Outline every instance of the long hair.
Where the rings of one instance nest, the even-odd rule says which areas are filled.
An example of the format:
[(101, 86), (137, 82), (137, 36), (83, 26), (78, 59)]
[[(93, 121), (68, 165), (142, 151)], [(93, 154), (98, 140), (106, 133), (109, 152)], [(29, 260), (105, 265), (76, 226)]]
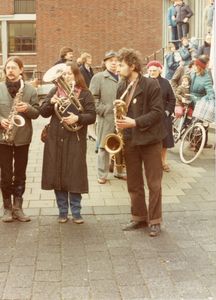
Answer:
[(2, 80), (5, 80), (6, 78), (6, 70), (7, 64), (11, 61), (15, 62), (21, 70), (22, 67), (23, 69), (23, 70), (22, 74), (21, 74), (24, 81), (26, 80), (26, 76), (24, 72), (24, 67), (23, 62), (21, 58), (17, 56), (12, 56), (10, 57), (9, 57), (5, 64), (4, 68), (3, 69), (3, 73), (4, 71), (2, 78)]
[(176, 46), (172, 43), (171, 43), (167, 46), (166, 50), (166, 54), (167, 54), (171, 52), (172, 52), (171, 49), (172, 48)]
[(72, 62), (67, 62), (66, 65), (70, 67), (72, 72), (73, 72), (77, 86), (81, 87), (82, 89), (86, 90), (90, 91), (89, 90), (86, 84), (82, 74), (79, 69), (79, 68), (76, 63)]
[(194, 61), (194, 65), (196, 65), (198, 72), (201, 76), (205, 76), (204, 75), (206, 71), (206, 69), (204, 69), (201, 67), (195, 62)]

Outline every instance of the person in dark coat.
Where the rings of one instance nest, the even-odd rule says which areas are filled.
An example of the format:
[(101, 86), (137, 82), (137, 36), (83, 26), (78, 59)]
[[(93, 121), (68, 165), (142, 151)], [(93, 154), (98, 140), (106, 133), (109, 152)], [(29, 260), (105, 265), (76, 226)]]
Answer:
[(66, 222), (68, 218), (68, 199), (69, 197), (70, 207), (74, 221), (77, 223), (83, 223), (83, 219), (80, 213), (81, 207), (81, 193), (88, 193), (87, 167), (86, 162), (86, 142), (87, 126), (95, 122), (96, 114), (94, 99), (86, 85), (83, 77), (75, 63), (71, 62), (67, 62), (64, 72), (65, 78), (70, 86), (75, 80), (76, 84), (74, 91), (85, 112), (77, 115), (72, 113), (68, 113), (68, 117), (63, 117), (63, 121), (68, 125), (76, 123), (83, 126), (77, 131), (71, 132), (65, 128), (57, 116), (54, 109), (54, 104), (58, 102), (60, 96), (65, 96), (64, 92), (61, 88), (53, 87), (46, 97), (40, 108), (40, 112), (43, 117), (47, 118), (52, 117), (48, 128), (45, 143), (44, 152), (42, 178), (42, 189), (47, 190), (54, 190), (59, 210), (59, 222)]
[[(92, 78), (94, 75), (93, 71), (91, 67), (92, 61), (91, 55), (90, 54), (85, 52), (86, 53), (82, 53), (81, 58), (80, 56), (81, 65), (79, 68), (84, 78), (86, 84), (89, 89), (90, 82)], [(96, 137), (94, 131), (94, 125), (92, 124), (88, 126), (88, 138), (93, 141), (96, 141)]]
[(209, 34), (206, 34), (205, 38), (204, 45), (200, 46), (197, 53), (196, 58), (199, 58), (199, 56), (204, 55), (208, 55), (210, 58), (211, 47), (211, 43), (212, 35), (208, 33)]
[(72, 61), (73, 57), (73, 49), (69, 47), (65, 47), (67, 46), (63, 47), (60, 51), (60, 59), (55, 62), (54, 65), (60, 64), (62, 63), (66, 63), (68, 61)]
[[(163, 172), (161, 154), (162, 156), (162, 141), (166, 135), (166, 132), (163, 121), (163, 114), (162, 93), (158, 84), (154, 81), (141, 75), (142, 65), (142, 59), (139, 52), (132, 49), (121, 48), (116, 56), (118, 63), (117, 71), (123, 81), (119, 85), (117, 92), (117, 100), (121, 97), (131, 82), (135, 83), (129, 90), (126, 99), (127, 115), (116, 119), (116, 126), (124, 131), (124, 155), (127, 171), (127, 185), (131, 200), (131, 222), (122, 227), (123, 230), (133, 230), (150, 224), (149, 236), (156, 236), (160, 234), (160, 224), (162, 221), (162, 197), (161, 184)], [(144, 162), (145, 173), (149, 190), (149, 205), (147, 210), (145, 198), (143, 171), (142, 166)]]
[(177, 24), (178, 34), (180, 41), (183, 37), (187, 37), (187, 35), (189, 31), (189, 18), (192, 17), (193, 13), (189, 5), (184, 3), (183, 0), (178, 0), (178, 4), (176, 8), (176, 12), (174, 16), (172, 18)]
[(178, 36), (177, 25), (176, 20), (175, 22), (172, 18), (174, 14), (175, 16), (176, 10), (177, 5), (178, 5), (176, 0), (171, 0), (172, 5), (168, 8), (167, 15), (167, 23), (168, 27), (171, 31), (172, 35), (172, 41), (175, 46), (177, 51), (179, 47), (179, 43), (177, 42), (173, 42), (173, 41), (178, 40)]
[(167, 132), (167, 136), (163, 139), (163, 146), (162, 153), (163, 167), (164, 171), (169, 172), (170, 172), (170, 169), (167, 163), (167, 148), (171, 148), (174, 147), (174, 143), (172, 131), (172, 123), (171, 116), (174, 111), (175, 107), (176, 100), (171, 86), (168, 80), (165, 79), (161, 77), (162, 69), (162, 65), (157, 61), (152, 61), (148, 63), (147, 68), (150, 77), (157, 81), (161, 88), (163, 96), (163, 102), (164, 114), (163, 118), (165, 127)]

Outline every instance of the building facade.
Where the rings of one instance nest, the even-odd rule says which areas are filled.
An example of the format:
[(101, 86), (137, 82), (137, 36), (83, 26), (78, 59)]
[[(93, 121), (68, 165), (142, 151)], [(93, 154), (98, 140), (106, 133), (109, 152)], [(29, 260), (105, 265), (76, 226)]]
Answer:
[[(112, 49), (116, 51), (123, 47), (133, 48), (140, 51), (144, 59), (148, 56), (167, 45), (170, 39), (169, 32), (166, 22), (166, 16), (167, 10), (170, 5), (170, 0), (120, 0), (116, 1), (86, 0), (81, 1), (77, 0), (8, 0), (6, 1), (0, 0), (0, 70), (9, 56), (16, 55), (22, 56), (25, 67), (30, 77), (33, 71), (40, 71), (44, 72), (50, 68), (59, 57), (60, 49), (64, 46), (71, 47), (74, 51), (74, 62), (80, 56), (82, 52), (88, 52), (92, 55), (94, 67), (100, 65), (106, 51)], [(207, 0), (185, 0), (191, 7), (194, 12), (190, 25), (191, 27), (190, 36), (195, 36), (199, 38), (204, 38), (205, 28), (203, 23), (202, 12), (206, 4)]]

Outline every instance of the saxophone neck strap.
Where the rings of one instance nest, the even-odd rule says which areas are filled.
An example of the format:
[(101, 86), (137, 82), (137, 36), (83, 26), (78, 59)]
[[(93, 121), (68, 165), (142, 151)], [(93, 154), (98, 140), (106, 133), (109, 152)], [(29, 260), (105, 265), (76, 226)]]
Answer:
[(138, 76), (131, 89), (129, 94), (128, 95), (127, 99), (126, 100), (126, 111), (128, 111), (128, 108), (132, 99), (133, 95), (139, 80), (139, 76)]

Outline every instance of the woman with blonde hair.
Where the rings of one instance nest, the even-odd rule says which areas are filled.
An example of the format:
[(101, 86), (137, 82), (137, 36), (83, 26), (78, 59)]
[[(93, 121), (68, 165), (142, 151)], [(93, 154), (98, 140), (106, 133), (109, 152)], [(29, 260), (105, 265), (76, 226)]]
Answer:
[[(89, 53), (85, 52), (83, 53), (82, 53), (80, 57), (81, 65), (79, 68), (84, 78), (85, 82), (87, 86), (88, 88), (91, 80), (94, 75), (93, 71), (91, 67), (92, 61), (91, 55)], [(93, 141), (96, 141), (96, 137), (94, 131), (94, 124), (92, 124), (88, 126), (88, 138)]]
[(175, 45), (171, 43), (167, 47), (165, 58), (166, 62), (165, 77), (167, 80), (171, 80), (175, 72), (175, 71), (179, 66), (179, 61), (176, 61), (175, 59), (175, 55), (174, 55), (176, 51)]

